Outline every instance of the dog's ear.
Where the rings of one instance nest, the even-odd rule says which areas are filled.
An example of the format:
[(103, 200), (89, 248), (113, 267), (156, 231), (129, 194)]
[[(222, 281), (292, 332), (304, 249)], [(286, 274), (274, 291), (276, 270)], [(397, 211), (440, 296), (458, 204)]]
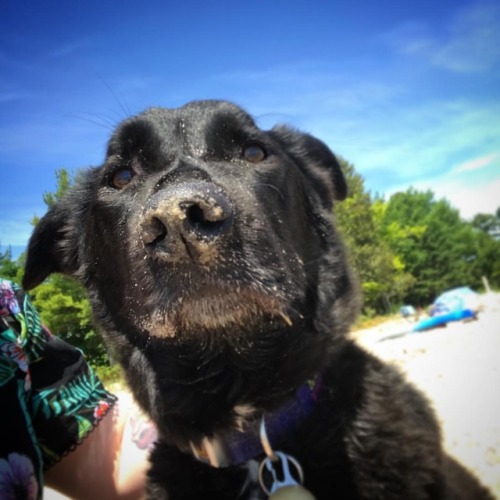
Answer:
[(77, 269), (77, 246), (73, 241), (74, 235), (70, 236), (71, 230), (70, 217), (71, 211), (60, 201), (49, 210), (45, 216), (41, 218), (34, 230), (29, 242), (23, 280), (23, 289), (29, 290), (40, 284), (52, 273), (59, 272), (72, 275)]
[(268, 133), (283, 146), (287, 153), (293, 157), (306, 172), (320, 180), (329, 188), (334, 200), (342, 201), (347, 197), (347, 184), (339, 163), (337, 159), (328, 146), (318, 139), (308, 134), (297, 131), (282, 125), (278, 125)]

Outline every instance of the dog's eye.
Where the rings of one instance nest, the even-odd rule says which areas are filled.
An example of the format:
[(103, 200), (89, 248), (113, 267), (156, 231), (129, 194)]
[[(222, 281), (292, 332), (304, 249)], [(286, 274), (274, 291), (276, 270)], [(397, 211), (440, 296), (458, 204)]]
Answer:
[(246, 145), (243, 149), (243, 158), (248, 161), (253, 163), (257, 163), (263, 161), (267, 157), (267, 153), (262, 146), (258, 144), (253, 143)]
[(111, 183), (110, 181), (111, 186), (117, 189), (122, 189), (127, 186), (135, 175), (134, 171), (130, 168), (121, 168), (114, 173), (111, 178)]

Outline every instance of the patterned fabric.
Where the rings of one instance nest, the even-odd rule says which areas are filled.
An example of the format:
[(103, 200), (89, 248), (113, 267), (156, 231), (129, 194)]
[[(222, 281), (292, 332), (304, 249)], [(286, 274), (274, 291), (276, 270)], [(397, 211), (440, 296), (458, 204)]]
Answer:
[(78, 445), (92, 430), (112, 406), (116, 398), (105, 390), (100, 381), (86, 362), (81, 351), (54, 336), (42, 325), (38, 314), (25, 293), (14, 283), (0, 278), (0, 397), (1, 413), (0, 436), (0, 499), (41, 499), (43, 491), (43, 473)]

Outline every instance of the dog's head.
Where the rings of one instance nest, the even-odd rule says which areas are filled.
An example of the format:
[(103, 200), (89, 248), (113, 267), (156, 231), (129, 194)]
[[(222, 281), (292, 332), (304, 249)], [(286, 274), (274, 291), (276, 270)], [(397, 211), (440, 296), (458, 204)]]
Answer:
[(111, 138), (104, 165), (87, 171), (74, 188), (39, 222), (30, 241), (24, 283), (26, 290), (38, 285), (52, 272), (62, 272), (80, 279), (89, 291), (96, 317), (126, 367), (137, 350), (152, 365), (160, 385), (178, 378), (180, 384), (192, 386), (223, 374), (232, 378), (228, 398), (237, 403), (240, 392), (264, 397), (263, 382), (278, 385), (285, 378), (290, 386), (320, 368), (336, 333), (344, 331), (352, 316), (352, 286), (343, 251), (331, 221), (332, 202), (346, 197), (346, 184), (335, 156), (320, 140), (283, 126), (262, 132), (247, 113), (228, 102), (200, 101), (175, 109), (153, 108), (122, 123)]

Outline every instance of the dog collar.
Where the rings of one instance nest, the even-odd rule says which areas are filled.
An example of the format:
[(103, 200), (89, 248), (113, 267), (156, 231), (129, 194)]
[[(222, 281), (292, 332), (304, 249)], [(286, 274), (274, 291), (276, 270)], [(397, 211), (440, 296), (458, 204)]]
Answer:
[[(260, 455), (265, 451), (259, 434), (259, 427), (245, 422), (242, 429), (235, 429), (221, 435), (216, 435), (212, 438), (204, 438), (199, 446), (191, 445), (191, 449), (194, 455), (198, 460), (214, 467), (226, 467), (244, 464)], [(322, 377), (318, 378), (301, 385), (296, 392), (295, 397), (283, 406), (272, 412), (265, 414), (265, 424), (267, 436), (270, 444), (278, 444), (282, 438), (294, 432), (300, 423), (311, 414), (315, 406), (322, 387)]]

